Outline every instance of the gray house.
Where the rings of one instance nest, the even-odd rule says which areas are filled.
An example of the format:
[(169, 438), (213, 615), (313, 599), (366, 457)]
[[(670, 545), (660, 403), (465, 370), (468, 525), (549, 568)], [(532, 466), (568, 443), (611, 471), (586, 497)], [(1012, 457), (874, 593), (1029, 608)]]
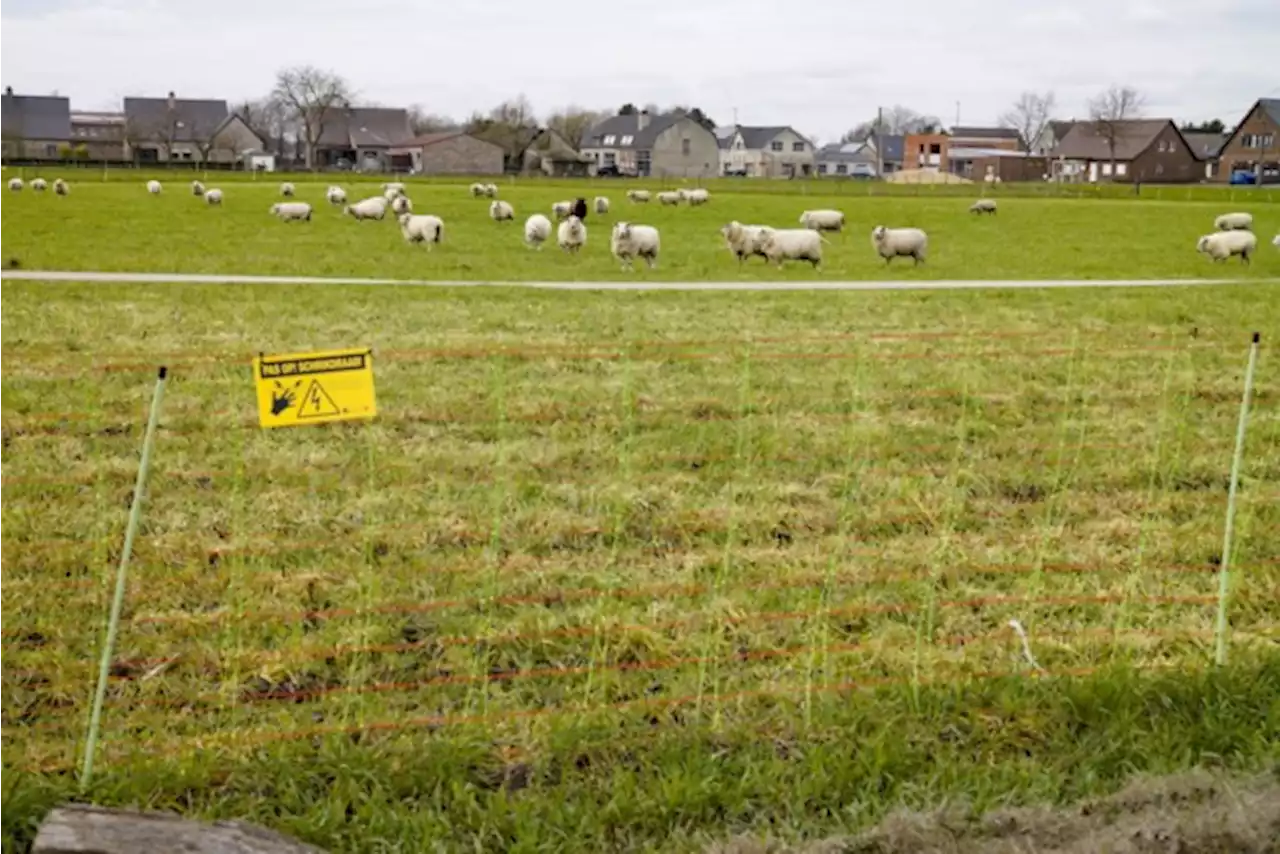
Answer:
[(874, 146), (867, 142), (851, 142), (853, 143), (827, 145), (818, 150), (815, 155), (815, 172), (822, 176), (868, 178), (877, 177), (877, 157)]
[(790, 127), (784, 126), (757, 127), (736, 125), (715, 130), (720, 150), (721, 174), (751, 177), (797, 177), (810, 175), (814, 169), (814, 147), (811, 141)]
[(180, 99), (170, 92), (166, 98), (125, 97), (124, 102), (124, 136), (127, 150), (137, 162), (206, 161), (214, 145), (215, 135), (229, 118), (226, 100)]
[(583, 140), (581, 152), (595, 161), (597, 168), (607, 174), (613, 170), (626, 175), (664, 177), (707, 178), (719, 173), (719, 145), (714, 133), (686, 115), (677, 112), (651, 116), (646, 110), (638, 113), (610, 117), (589, 130)]
[(59, 159), (66, 150), (72, 137), (69, 99), (64, 97), (15, 95), (10, 87), (4, 90), (2, 117), (3, 152), (5, 157), (40, 159)]
[(404, 108), (347, 107), (328, 110), (315, 146), (313, 165), (317, 168), (350, 168), (362, 171), (388, 171), (392, 165), (391, 149), (405, 146), (414, 139), (407, 112)]

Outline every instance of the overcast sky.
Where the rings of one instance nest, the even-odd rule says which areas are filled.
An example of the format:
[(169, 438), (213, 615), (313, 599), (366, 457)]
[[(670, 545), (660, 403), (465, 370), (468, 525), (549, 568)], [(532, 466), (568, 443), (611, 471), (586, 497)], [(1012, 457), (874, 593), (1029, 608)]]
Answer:
[(1280, 96), (1280, 0), (983, 0), (975, 4), (922, 0), (902, 4), (768, 0), (640, 0), (626, 3), (536, 2), (528, 0), (311, 0), (304, 2), (213, 3), (193, 0), (3, 0), (0, 77), (18, 93), (67, 95), (78, 109), (117, 109), (122, 96), (166, 94), (239, 100), (268, 92), (277, 68), (294, 64), (318, 64), (343, 74), (364, 99), (387, 105), (421, 104), (430, 111), (461, 118), (523, 91), (541, 114), (567, 104), (614, 109), (624, 102), (699, 105), (719, 123), (770, 124), (788, 124), (825, 142), (875, 113), (877, 105), (902, 104), (954, 124), (958, 105), (962, 124), (991, 124), (1022, 89), (1055, 90), (1061, 119), (1083, 116), (1089, 96), (1113, 83), (1133, 85), (1146, 95), (1147, 115), (1192, 120), (1220, 117), (1230, 126), (1258, 96)]

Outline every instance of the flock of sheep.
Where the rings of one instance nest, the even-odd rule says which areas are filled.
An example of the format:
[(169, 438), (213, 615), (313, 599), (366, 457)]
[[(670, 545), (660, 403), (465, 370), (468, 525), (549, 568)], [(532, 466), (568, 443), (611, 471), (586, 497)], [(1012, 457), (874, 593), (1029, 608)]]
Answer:
[[(721, 237), (741, 263), (756, 255), (780, 267), (786, 261), (808, 261), (816, 269), (822, 264), (823, 244), (829, 243), (822, 233), (843, 231), (846, 216), (839, 210), (805, 210), (799, 217), (800, 228), (787, 228), (731, 222), (720, 228)], [(383, 220), (390, 209), (406, 241), (430, 246), (443, 242), (444, 221), (436, 215), (416, 214), (402, 182), (383, 183), (381, 193), (349, 205), (345, 189), (329, 185), (324, 196), (331, 206), (342, 206), (342, 214), (358, 220)], [(1258, 243), (1251, 213), (1235, 212), (1215, 218), (1215, 232), (1199, 238), (1196, 249), (1216, 262), (1239, 256), (1242, 263), (1249, 263)], [(610, 251), (629, 270), (637, 257), (655, 268), (660, 250), (660, 233), (656, 227), (623, 221), (615, 223), (610, 234)], [(889, 228), (879, 224), (871, 230), (872, 248), (887, 263), (898, 257), (910, 257), (916, 265), (925, 262), (929, 236), (919, 228)], [(587, 200), (553, 202), (550, 212), (558, 222), (555, 235), (559, 248), (577, 254), (587, 242)], [(704, 205), (711, 200), (706, 188), (651, 192), (643, 189), (630, 189), (625, 196), (632, 204), (645, 204), (656, 198), (661, 205)], [(498, 187), (491, 183), (474, 183), (469, 188), (470, 196), (490, 199), (489, 216), (496, 222), (515, 221), (515, 210), (509, 202), (497, 199)], [(524, 243), (537, 250), (552, 237), (552, 220), (537, 212), (524, 221)], [(308, 202), (288, 201), (271, 205), (270, 214), (286, 221), (311, 221), (312, 207)], [(192, 180), (191, 191), (210, 205), (222, 205), (223, 191)], [(979, 199), (968, 208), (974, 214), (996, 214), (998, 205), (992, 199)], [(610, 212), (610, 199), (597, 195), (592, 206), (597, 215)], [(61, 177), (52, 183), (56, 195), (68, 196), (69, 186)], [(39, 176), (29, 183), (32, 191), (44, 192), (49, 184)], [(282, 182), (279, 193), (288, 199), (296, 195), (293, 183)], [(26, 186), (20, 177), (8, 180), (9, 191), (20, 191)], [(163, 188), (158, 180), (147, 181), (147, 192), (160, 195)], [(1280, 248), (1280, 234), (1272, 242)]]

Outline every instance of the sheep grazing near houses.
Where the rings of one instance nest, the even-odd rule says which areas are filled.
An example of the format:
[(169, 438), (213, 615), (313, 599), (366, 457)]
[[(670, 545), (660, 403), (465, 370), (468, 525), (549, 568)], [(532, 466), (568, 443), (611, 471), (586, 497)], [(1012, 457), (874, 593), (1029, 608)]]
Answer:
[(293, 197), (295, 194), (295, 188), (293, 183), (289, 182), (282, 182), (279, 189), (281, 195), (285, 197)]
[(211, 188), (204, 193), (204, 199), (208, 205), (214, 205), (221, 206), (223, 199), (223, 193), (221, 189), (215, 188)]
[(887, 228), (883, 226), (876, 226), (871, 233), (871, 242), (878, 255), (888, 264), (896, 257), (912, 257), (916, 265), (924, 262), (927, 248), (927, 234), (918, 228)]
[(484, 185), (485, 191), (485, 195), (490, 198), (496, 198), (498, 194), (498, 188), (496, 184), (492, 183), (488, 183)]
[(651, 193), (647, 190), (638, 189), (628, 190), (626, 195), (629, 200), (634, 203), (648, 203), (651, 198)]
[(194, 196), (203, 196), (205, 193), (205, 187), (199, 180), (193, 180), (191, 183), (191, 191)]
[(310, 204), (305, 202), (274, 203), (270, 209), (270, 213), (284, 221), (311, 221), (312, 209)]
[(781, 268), (784, 260), (809, 261), (816, 270), (822, 263), (822, 244), (825, 240), (819, 232), (806, 228), (802, 229), (768, 229), (763, 233), (761, 249), (767, 260)]
[(395, 187), (384, 190), (383, 197), (389, 203), (394, 203), (396, 199), (400, 198), (405, 196), (404, 191)]
[(408, 213), (412, 213), (413, 208), (411, 200), (406, 195), (397, 195), (391, 202), (391, 207), (394, 214), (398, 216)]
[(1215, 220), (1215, 228), (1220, 231), (1235, 230), (1248, 230), (1252, 228), (1253, 222), (1253, 216), (1246, 212), (1234, 212), (1218, 216)]
[(664, 191), (657, 194), (657, 198), (660, 204), (665, 205), (678, 205), (683, 198), (683, 191)]
[(381, 185), (381, 188), (384, 192), (389, 191), (395, 191), (402, 194), (405, 190), (405, 184), (402, 182), (386, 182)]
[(573, 203), (566, 200), (553, 203), (552, 208), (552, 213), (557, 220), (563, 220), (572, 214), (573, 208)]
[(31, 180), (30, 187), (33, 191), (42, 192), (46, 190), (48, 186), (47, 181), (41, 177)]
[(800, 216), (798, 221), (804, 228), (816, 231), (829, 231), (838, 232), (842, 230), (845, 222), (845, 215), (841, 211), (829, 209), (820, 209), (818, 210), (805, 210)]
[(493, 220), (498, 222), (507, 221), (513, 221), (515, 217), (514, 209), (511, 204), (505, 201), (495, 200), (490, 205), (489, 212), (490, 216)]
[(147, 192), (154, 195), (159, 195), (162, 191), (162, 186), (160, 182), (156, 180), (149, 180), (146, 184)]
[(577, 254), (585, 244), (587, 237), (587, 230), (580, 218), (571, 215), (559, 224), (557, 232), (558, 246), (568, 252)]
[(633, 269), (633, 258), (639, 257), (644, 260), (650, 269), (655, 268), (660, 246), (660, 236), (658, 230), (651, 226), (620, 222), (613, 227), (611, 234), (611, 250), (616, 259), (621, 261), (624, 269)]
[(765, 233), (771, 230), (768, 226), (754, 225), (744, 225), (735, 220), (722, 227), (720, 232), (729, 248), (736, 256), (740, 264), (748, 258), (754, 256), (758, 256), (769, 261), (763, 249)]
[(61, 196), (67, 196), (69, 193), (69, 184), (64, 180), (60, 178), (54, 181), (53, 188), (55, 194)]
[(384, 218), (388, 207), (386, 199), (381, 196), (373, 196), (351, 205), (344, 206), (342, 215), (349, 215), (358, 220), (374, 219), (379, 221)]
[(1197, 241), (1197, 251), (1207, 255), (1216, 262), (1224, 262), (1233, 256), (1239, 255), (1242, 263), (1250, 263), (1252, 254), (1256, 251), (1257, 237), (1251, 231), (1239, 230), (1217, 232), (1203, 236)]
[(412, 243), (425, 243), (429, 251), (433, 245), (442, 243), (444, 224), (439, 217), (432, 215), (421, 215), (403, 214), (398, 219), (402, 234), (406, 241)]
[(692, 206), (698, 206), (709, 202), (709, 191), (703, 188), (695, 188), (684, 193), (685, 200)]
[(594, 198), (594, 210), (597, 215), (607, 214), (610, 209), (610, 200), (606, 197), (598, 196)]
[(469, 191), (472, 197), (481, 197), (486, 195), (486, 185), (479, 183), (474, 183), (469, 186)]
[(23, 179), (15, 177), (10, 179), (7, 184), (8, 189), (11, 191), (18, 192), (22, 190), (24, 186)]
[(347, 200), (347, 196), (346, 192), (342, 187), (334, 185), (327, 188), (326, 193), (326, 199), (332, 205), (346, 204)]
[(995, 200), (991, 199), (979, 199), (972, 204), (969, 209), (969, 213), (982, 214), (991, 214), (993, 215), (997, 213), (997, 204)]
[(533, 214), (527, 220), (524, 227), (524, 241), (527, 247), (540, 249), (543, 243), (551, 237), (551, 221), (545, 216), (541, 214)]

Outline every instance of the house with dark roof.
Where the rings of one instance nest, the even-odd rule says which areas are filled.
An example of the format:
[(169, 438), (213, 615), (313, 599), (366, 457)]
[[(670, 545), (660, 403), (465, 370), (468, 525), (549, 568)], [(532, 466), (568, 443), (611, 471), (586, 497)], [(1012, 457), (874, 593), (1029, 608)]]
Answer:
[(626, 175), (682, 178), (707, 178), (719, 174), (719, 144), (716, 135), (693, 119), (680, 112), (650, 115), (648, 110), (610, 117), (591, 128), (583, 138), (582, 153), (595, 160), (597, 169)]
[(1071, 120), (1050, 120), (1036, 138), (1030, 141), (1030, 153), (1039, 156), (1048, 156), (1076, 123)]
[(552, 177), (586, 177), (594, 174), (596, 167), (596, 159), (579, 151), (562, 134), (549, 127), (539, 129), (537, 133), (526, 146), (522, 154), (521, 171), (526, 174), (540, 174)]
[(502, 175), (504, 170), (504, 151), (502, 147), (459, 130), (424, 134), (388, 149), (394, 170), (433, 175), (447, 174), (458, 175)]
[(1015, 151), (1023, 151), (1023, 144), (1020, 132), (1015, 129), (1000, 127), (979, 127), (957, 126), (950, 129), (949, 142), (950, 147), (992, 149)]
[(164, 98), (128, 97), (124, 98), (124, 136), (127, 154), (138, 163), (177, 162), (201, 162), (209, 159), (216, 133), (222, 128), (229, 115), (226, 100), (177, 98), (172, 91)]
[(841, 144), (837, 143), (824, 146), (818, 149), (814, 156), (815, 162), (814, 171), (818, 176), (839, 177), (872, 178), (877, 176), (877, 156), (874, 144), (868, 141)]
[(73, 110), (70, 115), (71, 133), (73, 141), (73, 150), (84, 152), (84, 159), (95, 161), (120, 162), (128, 160), (125, 141), (125, 118), (123, 112)]
[(1204, 179), (1214, 179), (1219, 174), (1219, 156), (1230, 136), (1224, 133), (1187, 131), (1183, 130), (1182, 135), (1198, 158), (1204, 165)]
[(1096, 182), (1102, 180), (1121, 182), (1185, 183), (1197, 181), (1203, 173), (1203, 165), (1173, 121), (1165, 118), (1125, 120), (1107, 123), (1088, 121), (1076, 123), (1052, 151), (1054, 173), (1064, 180)]
[(362, 171), (388, 171), (392, 166), (391, 148), (402, 147), (415, 138), (410, 127), (407, 109), (399, 108), (363, 107), (336, 107), (327, 111), (314, 148), (313, 161), (315, 168), (350, 168)]
[(721, 174), (753, 177), (786, 178), (808, 176), (814, 172), (815, 150), (812, 142), (789, 126), (754, 126), (734, 125), (716, 129)]
[(1220, 167), (1217, 173), (1218, 180), (1229, 181), (1235, 172), (1248, 172), (1255, 176), (1254, 180), (1263, 183), (1280, 183), (1280, 98), (1261, 98), (1251, 107), (1229, 135), (1219, 154)]
[(67, 154), (72, 136), (71, 131), (69, 98), (54, 96), (30, 96), (14, 94), (11, 87), (6, 87), (3, 96), (0, 130), (3, 140), (4, 157), (23, 159), (58, 159)]

